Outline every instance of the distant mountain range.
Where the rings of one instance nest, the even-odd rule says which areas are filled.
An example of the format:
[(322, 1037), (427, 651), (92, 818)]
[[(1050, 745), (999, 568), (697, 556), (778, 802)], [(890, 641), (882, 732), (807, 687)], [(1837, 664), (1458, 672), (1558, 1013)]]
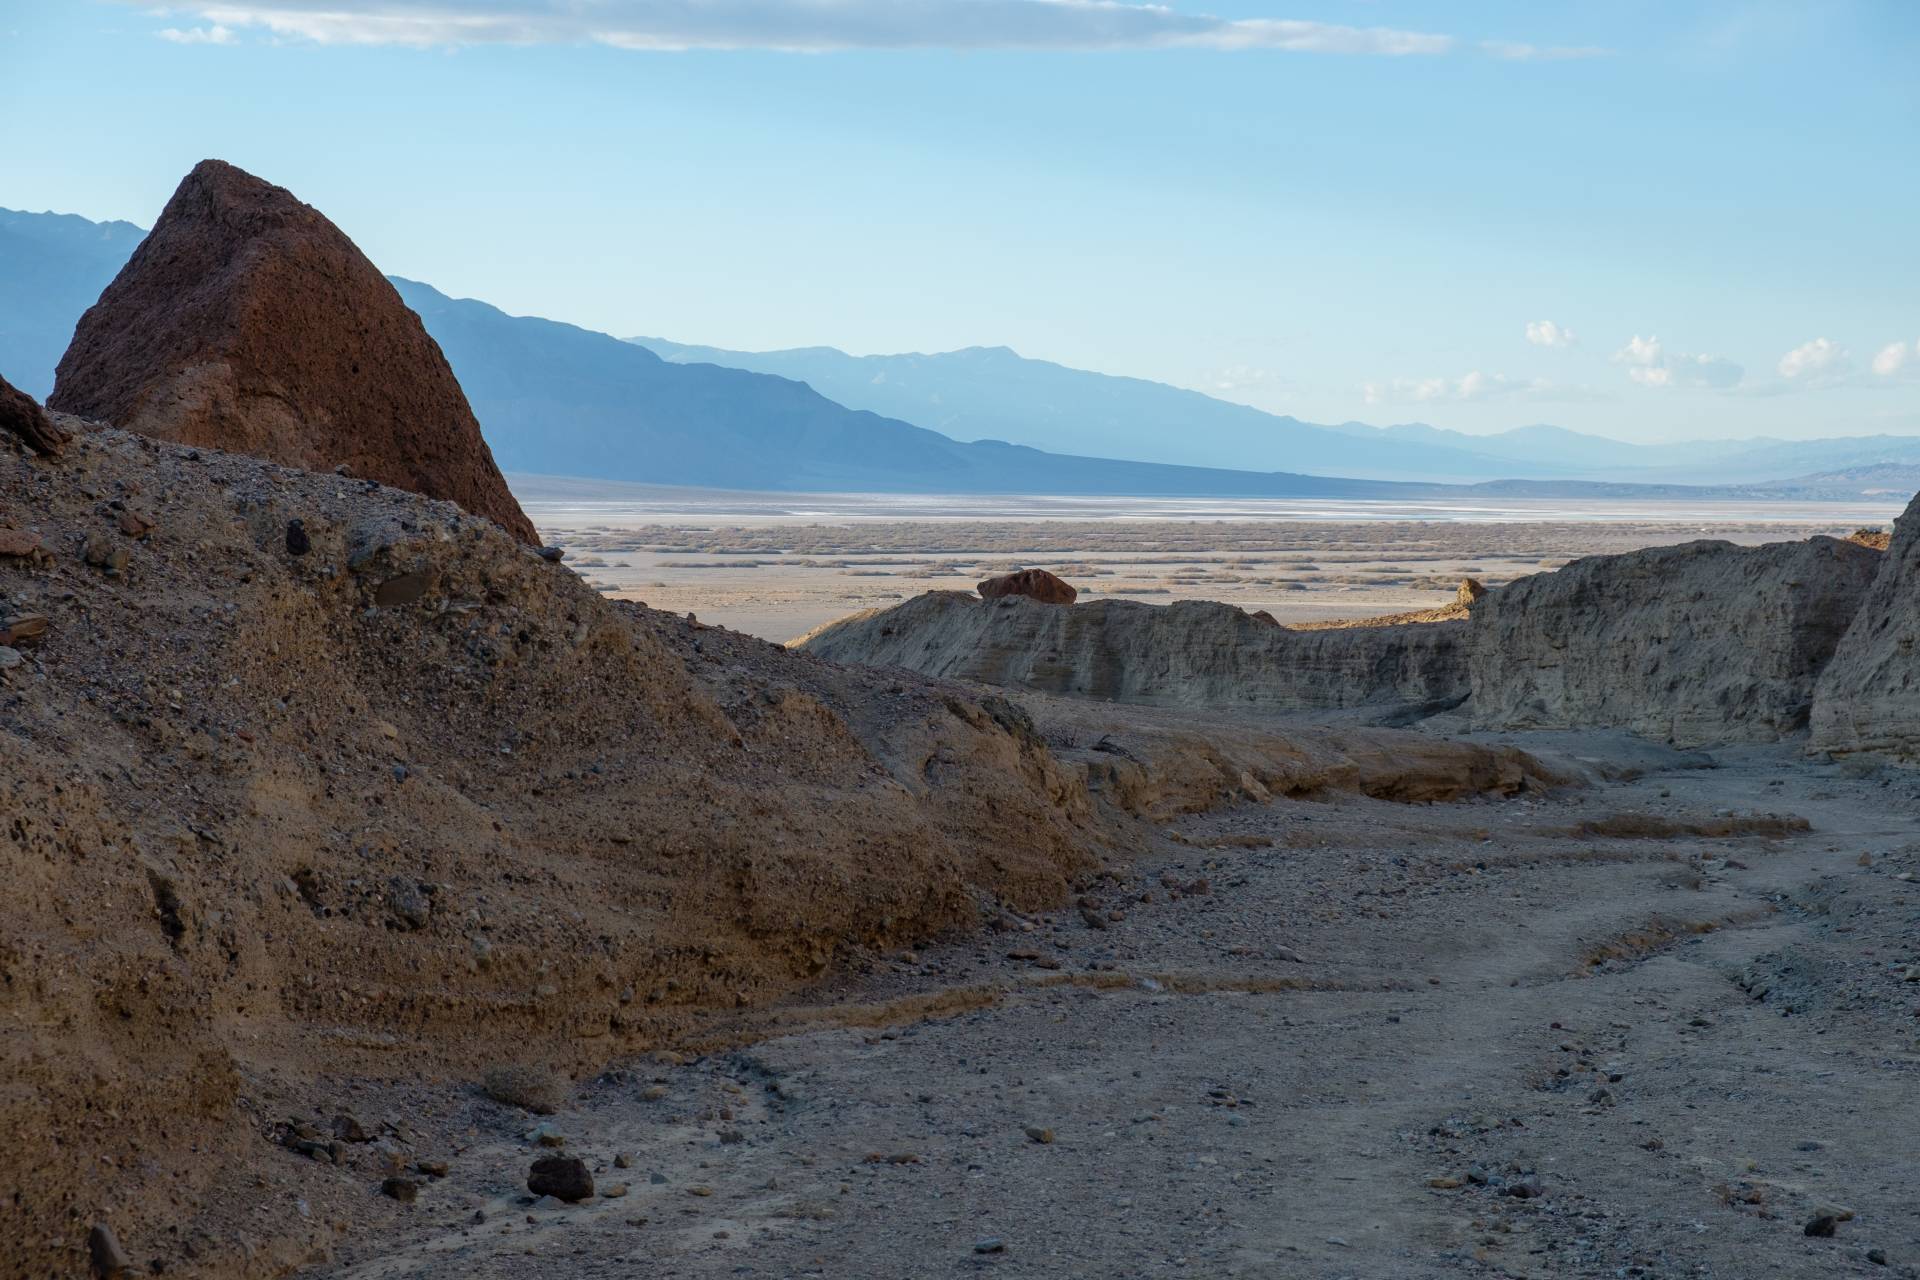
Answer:
[[(1481, 437), (1422, 425), (1310, 424), (1153, 382), (1080, 371), (991, 347), (931, 355), (853, 357), (829, 348), (748, 354), (647, 339), (628, 340), (447, 296), (424, 283), (389, 277), (446, 352), (502, 468), (511, 472), (740, 489), (1225, 497), (1391, 498), (1612, 496), (1631, 497), (1843, 498), (1909, 492), (1899, 469), (1920, 469), (1920, 438), (1881, 437), (1805, 442), (1762, 440), (1640, 447), (1542, 425)], [(145, 234), (130, 224), (0, 210), (0, 374), (43, 399), (76, 322)], [(1704, 481), (1718, 490), (1678, 487)]]
[(999, 439), (1043, 449), (1252, 470), (1277, 469), (1384, 479), (1472, 482), (1498, 478), (1595, 480), (1641, 484), (1768, 484), (1811, 472), (1887, 463), (1920, 465), (1920, 437), (1879, 436), (1803, 441), (1758, 438), (1641, 446), (1544, 424), (1479, 436), (1418, 423), (1380, 427), (1358, 422), (1314, 424), (1147, 380), (1094, 373), (1020, 356), (1006, 347), (964, 349), (948, 353), (854, 356), (826, 346), (746, 353), (639, 336), (628, 339), (674, 361), (713, 363), (801, 380), (842, 404), (902, 418), (961, 439)]
[(0, 209), (0, 374), (42, 401), (52, 390), (54, 368), (69, 343), (79, 316), (95, 301), (145, 235), (145, 230), (125, 222), (96, 223), (74, 215), (20, 212)]

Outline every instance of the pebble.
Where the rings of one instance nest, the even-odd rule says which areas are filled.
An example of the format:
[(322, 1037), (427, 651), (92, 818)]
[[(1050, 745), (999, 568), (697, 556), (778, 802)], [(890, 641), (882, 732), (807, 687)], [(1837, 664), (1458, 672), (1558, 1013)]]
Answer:
[(1819, 1238), (1830, 1238), (1836, 1235), (1837, 1220), (1833, 1215), (1821, 1214), (1808, 1221), (1802, 1230), (1805, 1236)]
[(382, 1182), (381, 1189), (382, 1193), (399, 1202), (409, 1204), (416, 1202), (421, 1183), (413, 1179), (402, 1177), (389, 1177)]
[(668, 1086), (656, 1084), (648, 1087), (641, 1092), (641, 1099), (648, 1101), (658, 1101), (667, 1097), (669, 1093)]
[(1052, 1129), (1035, 1126), (1028, 1126), (1024, 1131), (1027, 1137), (1035, 1143), (1043, 1145), (1052, 1144), (1055, 1140), (1055, 1134)]
[(1000, 1237), (984, 1237), (979, 1239), (974, 1243), (973, 1250), (976, 1254), (1000, 1254), (1006, 1252), (1006, 1245)]
[(631, 1167), (631, 1157), (627, 1152), (617, 1153), (613, 1160), (614, 1167), (621, 1169), (626, 1169)]

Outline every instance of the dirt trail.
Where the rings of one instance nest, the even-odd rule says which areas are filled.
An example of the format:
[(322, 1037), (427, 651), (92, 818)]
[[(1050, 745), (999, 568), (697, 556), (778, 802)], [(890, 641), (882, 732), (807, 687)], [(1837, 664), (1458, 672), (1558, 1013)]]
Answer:
[[(1351, 796), (1244, 806), (1186, 820), (1129, 878), (1103, 881), (1080, 909), (1020, 922), (964, 945), (880, 958), (783, 1016), (796, 1029), (689, 1060), (653, 1059), (604, 1075), (549, 1122), (594, 1169), (602, 1195), (572, 1208), (524, 1196), (534, 1117), (443, 1091), (363, 1095), (361, 1107), (403, 1110), (455, 1152), (451, 1176), (361, 1225), (315, 1274), (344, 1277), (514, 1275), (557, 1266), (570, 1276), (1327, 1276), (1806, 1276), (1919, 1274), (1920, 988), (1905, 977), (1920, 957), (1920, 812), (1911, 778), (1808, 764), (1785, 750), (1749, 750), (1697, 768), (1551, 795), (1417, 807)], [(1611, 839), (1569, 835), (1579, 823), (1626, 811), (1706, 820), (1726, 810), (1807, 817), (1812, 831), (1778, 837)], [(1804, 1233), (1823, 1212), (1838, 1218), (1831, 1238)]]

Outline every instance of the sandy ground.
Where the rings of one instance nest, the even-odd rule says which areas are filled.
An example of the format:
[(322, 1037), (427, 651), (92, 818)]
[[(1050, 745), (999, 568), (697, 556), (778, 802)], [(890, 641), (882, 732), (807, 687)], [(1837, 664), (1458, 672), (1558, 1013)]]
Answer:
[(1120, 597), (1160, 604), (1183, 598), (1213, 599), (1271, 613), (1284, 622), (1309, 622), (1420, 610), (1449, 603), (1462, 576), (1495, 585), (1584, 556), (1713, 537), (1752, 543), (1846, 533), (1890, 520), (1898, 509), (1858, 504), (1802, 504), (1770, 510), (1728, 505), (1515, 503), (1477, 508), (1312, 502), (1193, 503), (1144, 500), (953, 499), (843, 495), (757, 495), (630, 486), (630, 494), (515, 476), (515, 489), (545, 539), (568, 549), (569, 561), (603, 592), (782, 642), (850, 613), (889, 605), (932, 589), (971, 589), (980, 578), (1020, 567), (1046, 567), (1075, 583), (1084, 598)]
[[(525, 1194), (538, 1117), (462, 1094), (342, 1089), (361, 1114), (395, 1110), (451, 1154), (451, 1171), (407, 1207), (379, 1200), (317, 1274), (336, 1277), (1235, 1276), (1287, 1277), (1920, 1275), (1920, 786), (1910, 774), (1806, 761), (1789, 747), (1684, 756), (1587, 735), (1528, 737), (1527, 748), (1644, 775), (1504, 799), (1415, 807), (1353, 797), (1249, 805), (1177, 821), (1143, 862), (1096, 885), (1079, 907), (915, 954), (864, 957), (835, 986), (783, 1011), (786, 1033), (696, 1058), (663, 1055), (603, 1074), (546, 1123), (594, 1170), (600, 1195), (572, 1207)], [(1764, 820), (1749, 834), (1712, 834), (1727, 814), (1805, 817), (1810, 831)], [(1639, 815), (1624, 837), (1582, 829), (1620, 814)]]

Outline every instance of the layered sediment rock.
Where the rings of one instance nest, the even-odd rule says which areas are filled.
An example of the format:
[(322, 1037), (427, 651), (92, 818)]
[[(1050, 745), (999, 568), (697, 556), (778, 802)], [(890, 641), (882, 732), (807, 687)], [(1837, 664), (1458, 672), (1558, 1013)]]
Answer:
[(931, 675), (1140, 704), (1204, 708), (1316, 711), (1364, 707), (1453, 705), (1467, 694), (1466, 622), (1295, 631), (1271, 625), (1226, 604), (1192, 601), (1159, 606), (1118, 599), (1060, 607), (1017, 596), (985, 601), (957, 592), (931, 592), (890, 609), (844, 619), (802, 638), (797, 645), (834, 660), (878, 666), (897, 666)]
[(246, 453), (311, 471), (343, 467), (353, 475), (452, 502), (499, 523), (524, 542), (537, 537), (494, 462), (467, 401), (437, 344), (375, 266), (323, 215), (288, 192), (220, 161), (201, 162), (183, 181), (145, 241), (81, 321), (59, 368), (49, 407), (173, 441)]
[(1518, 580), (1476, 602), (1472, 612), (1471, 670), (1474, 724), (1483, 728), (1619, 727), (1684, 746), (1733, 741), (1771, 741), (1806, 727), (1816, 685), (1879, 570), (1882, 554), (1859, 544), (1819, 536), (1808, 541), (1745, 547), (1717, 540), (1577, 560), (1559, 570)]
[(1879, 752), (1910, 759), (1920, 755), (1920, 617), (1920, 498), (1916, 498), (1897, 521), (1881, 569), (1816, 687), (1811, 719), (1810, 749), (1840, 753)]

